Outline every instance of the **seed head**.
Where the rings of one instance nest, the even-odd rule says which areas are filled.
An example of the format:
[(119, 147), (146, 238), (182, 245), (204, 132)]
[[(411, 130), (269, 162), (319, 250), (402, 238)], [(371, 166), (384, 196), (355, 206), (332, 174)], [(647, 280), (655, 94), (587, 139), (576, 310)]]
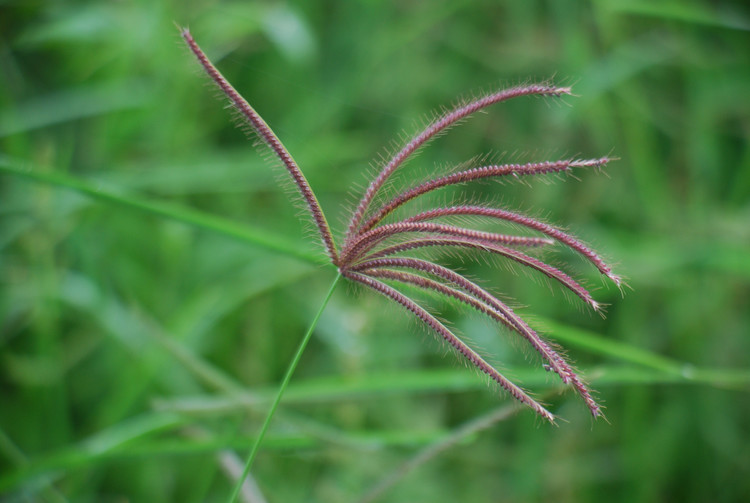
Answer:
[[(413, 200), (447, 187), (487, 179), (536, 177), (583, 168), (601, 168), (611, 160), (606, 157), (587, 160), (569, 159), (518, 164), (493, 164), (473, 167), (430, 179), (406, 188), (380, 203), (374, 203), (384, 185), (405, 162), (434, 138), (463, 119), (492, 105), (523, 96), (535, 95), (554, 98), (571, 94), (570, 88), (543, 83), (517, 86), (493, 92), (462, 104), (437, 116), (421, 131), (408, 140), (398, 152), (384, 162), (381, 170), (368, 186), (351, 216), (341, 248), (337, 248), (325, 216), (305, 177), (291, 155), (263, 119), (217, 70), (200, 48), (186, 28), (180, 33), (200, 64), (261, 141), (267, 145), (284, 166), (302, 196), (329, 258), (343, 276), (386, 297), (407, 310), (481, 372), (487, 375), (515, 398), (549, 421), (554, 421), (554, 415), (523, 390), (505, 377), (421, 305), (396, 287), (406, 285), (452, 298), (503, 325), (525, 339), (542, 358), (544, 369), (555, 373), (581, 396), (595, 418), (602, 414), (588, 387), (564, 357), (506, 304), (475, 282), (442, 264), (414, 255), (418, 250), (440, 248), (459, 251), (474, 250), (500, 257), (543, 274), (573, 293), (592, 309), (598, 311), (601, 306), (581, 284), (561, 270), (527, 253), (531, 249), (558, 244), (574, 250), (619, 287), (622, 281), (594, 251), (578, 239), (558, 228), (531, 217), (492, 205), (455, 205), (434, 207), (395, 221), (385, 222), (395, 211)], [(479, 217), (493, 222), (512, 224), (537, 234), (532, 236), (483, 231), (447, 222), (451, 217)]]

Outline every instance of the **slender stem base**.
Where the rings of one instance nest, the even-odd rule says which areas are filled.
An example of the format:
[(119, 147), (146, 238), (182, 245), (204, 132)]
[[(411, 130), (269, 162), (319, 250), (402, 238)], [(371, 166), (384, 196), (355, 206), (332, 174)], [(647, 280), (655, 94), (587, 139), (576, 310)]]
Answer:
[(252, 449), (249, 455), (244, 469), (236, 484), (233, 492), (227, 503), (234, 503), (248, 474), (276, 410), (296, 368), (316, 326), (338, 283), (341, 278), (340, 273), (334, 280), (319, 310), (312, 321), (298, 348), (297, 352), (292, 360), (282, 381), (277, 394), (270, 408)]

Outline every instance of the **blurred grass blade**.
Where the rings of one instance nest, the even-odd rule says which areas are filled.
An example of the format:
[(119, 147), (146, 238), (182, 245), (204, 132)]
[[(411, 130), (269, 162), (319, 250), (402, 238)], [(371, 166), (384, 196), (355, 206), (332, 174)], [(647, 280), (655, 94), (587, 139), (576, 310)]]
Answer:
[[(458, 369), (450, 370), (406, 371), (370, 374), (355, 378), (338, 376), (301, 380), (290, 385), (284, 396), (285, 404), (306, 404), (333, 403), (348, 400), (367, 400), (378, 396), (407, 395), (426, 393), (460, 392), (486, 388), (487, 383), (472, 373)], [(597, 385), (618, 385), (671, 383), (700, 384), (727, 387), (741, 387), (747, 389), (750, 384), (750, 369), (716, 369), (698, 368), (691, 365), (676, 363), (677, 367), (668, 371), (629, 365), (614, 365), (598, 366), (585, 372)], [(155, 408), (160, 411), (204, 415), (225, 414), (250, 407), (258, 407), (270, 402), (275, 392), (274, 388), (261, 388), (250, 394), (244, 393), (230, 396), (198, 395), (169, 399), (159, 399), (154, 402)], [(531, 370), (519, 367), (510, 369), (511, 373), (526, 385), (553, 387), (548, 374), (540, 370)], [(558, 390), (563, 385), (553, 384)]]
[(60, 450), (52, 454), (33, 461), (15, 471), (0, 475), (0, 493), (22, 484), (27, 484), (33, 479), (62, 469), (68, 471), (74, 468), (90, 464), (94, 461), (114, 455), (124, 456), (133, 455), (128, 444), (136, 439), (149, 435), (177, 428), (185, 422), (182, 418), (168, 413), (147, 413), (119, 423), (103, 431), (97, 433), (77, 445)]
[[(225, 453), (227, 448), (244, 450), (255, 441), (254, 437), (218, 435), (196, 438), (194, 434), (198, 427), (168, 414), (148, 413), (120, 423), (81, 442), (32, 459), (23, 466), (0, 473), (0, 492), (5, 492), (22, 485), (28, 486), (38, 479), (58, 477), (82, 468), (101, 465), (110, 460), (152, 460), (159, 457), (168, 459), (188, 455), (203, 455), (209, 453)], [(367, 430), (342, 432), (349, 446), (365, 452), (372, 450), (374, 444), (380, 447), (409, 447), (433, 445), (447, 439), (450, 432), (440, 429), (428, 429), (421, 428), (414, 430)], [(319, 449), (325, 446), (325, 442), (314, 436), (292, 431), (271, 433), (265, 438), (264, 449), (288, 451), (292, 449)]]
[(379, 498), (382, 494), (395, 485), (412, 471), (437, 456), (442, 452), (463, 441), (485, 430), (510, 417), (521, 408), (515, 404), (510, 404), (499, 407), (481, 416), (468, 421), (456, 429), (449, 435), (429, 445), (408, 460), (397, 467), (373, 487), (361, 498), (360, 503), (369, 503)]
[[(590, 332), (548, 320), (544, 320), (542, 324), (558, 339), (572, 346), (576, 346), (595, 354), (609, 356), (621, 361), (632, 363), (658, 371), (657, 373), (649, 372), (643, 372), (636, 368), (622, 375), (622, 379), (615, 379), (610, 382), (660, 382), (660, 373), (673, 378), (666, 381), (691, 381), (721, 386), (743, 386), (747, 387), (750, 383), (750, 370), (744, 369), (725, 369), (697, 368), (690, 363), (674, 360), (635, 346), (606, 338)], [(638, 372), (644, 373), (641, 377), (637, 377)]]
[(221, 234), (276, 252), (308, 262), (319, 264), (325, 263), (323, 256), (301, 249), (299, 245), (289, 242), (283, 238), (271, 235), (266, 231), (239, 224), (229, 220), (188, 208), (161, 202), (151, 201), (128, 195), (122, 195), (101, 188), (91, 182), (59, 172), (36, 169), (28, 164), (0, 154), (0, 171), (12, 175), (59, 187), (70, 189), (107, 203), (134, 209), (191, 225), (198, 228)]
[(712, 8), (700, 2), (671, 1), (663, 2), (648, 2), (644, 1), (626, 2), (609, 0), (605, 5), (611, 11), (652, 18), (683, 22), (692, 24), (741, 30), (745, 31), (750, 30), (750, 21), (741, 10), (725, 5), (719, 8)]
[(6, 109), (0, 113), (0, 137), (7, 136), (87, 117), (108, 114), (115, 111), (141, 107), (153, 100), (155, 93), (143, 81), (132, 80), (110, 85), (106, 84), (80, 87), (37, 98)]
[(641, 365), (668, 373), (680, 373), (684, 364), (667, 358), (647, 350), (614, 340), (608, 339), (594, 333), (567, 325), (558, 323), (551, 320), (538, 318), (540, 327), (544, 327), (546, 332), (554, 335), (555, 339), (588, 351), (595, 354), (611, 356), (619, 360)]
[(702, 384), (716, 387), (737, 389), (750, 392), (750, 369), (697, 368), (690, 364), (683, 364), (678, 371), (669, 373), (632, 366), (605, 366), (594, 369), (589, 373), (590, 377), (595, 380), (597, 385), (647, 385), (672, 383), (673, 384)]

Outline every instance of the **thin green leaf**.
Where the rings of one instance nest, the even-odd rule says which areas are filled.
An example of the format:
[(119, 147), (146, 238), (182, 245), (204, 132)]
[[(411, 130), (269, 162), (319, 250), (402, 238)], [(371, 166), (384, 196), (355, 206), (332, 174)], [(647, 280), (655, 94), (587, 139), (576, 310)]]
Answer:
[[(367, 400), (376, 396), (406, 394), (457, 392), (486, 388), (486, 381), (463, 369), (369, 374), (355, 378), (338, 376), (301, 380), (289, 386), (285, 396), (285, 404), (335, 403), (344, 400)], [(664, 383), (687, 383), (730, 387), (750, 385), (750, 370), (738, 369), (733, 370), (697, 368), (689, 364), (675, 363), (675, 367), (656, 369), (645, 369), (641, 366), (624, 365), (597, 366), (584, 373), (597, 385), (659, 384)], [(224, 414), (249, 407), (260, 407), (270, 402), (275, 392), (273, 388), (264, 388), (249, 394), (226, 396), (205, 395), (167, 399), (157, 399), (154, 403), (156, 410), (203, 415)], [(526, 385), (545, 386), (559, 388), (563, 386), (552, 382), (544, 371), (524, 368), (515, 368), (508, 371)]]
[(0, 154), (0, 171), (12, 175), (59, 187), (70, 189), (107, 203), (134, 209), (191, 225), (198, 228), (225, 235), (251, 244), (311, 263), (325, 264), (323, 256), (307, 251), (299, 245), (270, 234), (266, 231), (239, 224), (229, 220), (195, 210), (157, 201), (150, 201), (129, 195), (122, 195), (99, 187), (94, 183), (62, 173), (53, 171), (43, 171), (21, 162)]

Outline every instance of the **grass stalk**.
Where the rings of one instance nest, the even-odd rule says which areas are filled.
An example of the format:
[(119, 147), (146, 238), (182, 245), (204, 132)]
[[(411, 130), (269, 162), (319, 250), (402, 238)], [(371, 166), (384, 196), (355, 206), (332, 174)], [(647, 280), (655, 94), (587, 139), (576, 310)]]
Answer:
[(247, 460), (243, 471), (239, 478), (227, 503), (234, 503), (236, 500), (242, 488), (243, 483), (249, 473), (255, 458), (277, 408), (296, 368), (316, 326), (336, 287), (342, 275), (338, 274), (332, 283), (328, 292), (302, 340), (294, 357), (291, 362), (281, 383), (275, 398), (267, 414), (263, 424)]

